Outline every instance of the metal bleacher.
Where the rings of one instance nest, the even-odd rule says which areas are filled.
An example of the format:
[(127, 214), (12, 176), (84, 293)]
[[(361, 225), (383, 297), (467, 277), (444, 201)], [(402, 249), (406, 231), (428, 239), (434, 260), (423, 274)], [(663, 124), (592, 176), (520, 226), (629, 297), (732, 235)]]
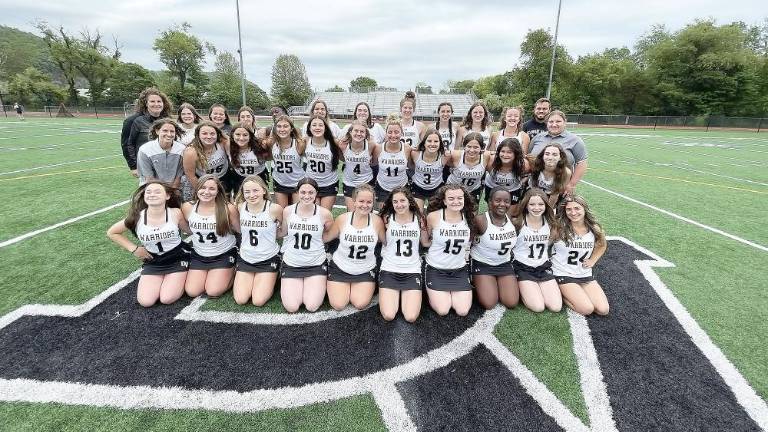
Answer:
[[(404, 91), (374, 91), (365, 93), (351, 92), (317, 92), (304, 107), (303, 114), (309, 114), (309, 108), (315, 100), (320, 99), (326, 102), (330, 115), (334, 117), (351, 118), (355, 107), (359, 102), (367, 102), (371, 108), (373, 117), (385, 117), (390, 114), (399, 112), (399, 105), (405, 93)], [(421, 118), (436, 118), (438, 105), (443, 102), (450, 102), (454, 109), (454, 117), (464, 116), (476, 99), (473, 94), (430, 94), (418, 93), (416, 97), (416, 109), (415, 116)]]

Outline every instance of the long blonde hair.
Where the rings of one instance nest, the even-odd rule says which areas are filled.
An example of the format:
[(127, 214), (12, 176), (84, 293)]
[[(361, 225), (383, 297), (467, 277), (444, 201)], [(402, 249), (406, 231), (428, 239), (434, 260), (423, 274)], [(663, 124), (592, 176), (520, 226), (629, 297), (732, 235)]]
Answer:
[[(197, 197), (199, 191), (207, 181), (211, 180), (215, 181), (217, 188), (217, 193), (214, 201), (215, 207), (216, 233), (217, 235), (222, 236), (231, 233), (231, 229), (228, 210), (228, 201), (226, 192), (220, 180), (215, 176), (211, 174), (202, 175), (198, 180), (194, 196)], [(196, 202), (200, 202), (198, 198)]]
[(224, 138), (224, 134), (216, 125), (211, 122), (206, 120), (197, 125), (194, 132), (194, 137), (189, 146), (195, 150), (197, 157), (197, 167), (204, 171), (207, 169), (208, 161), (203, 145), (199, 137), (200, 131), (202, 127), (211, 127), (216, 131), (217, 137), (216, 145), (222, 142)]

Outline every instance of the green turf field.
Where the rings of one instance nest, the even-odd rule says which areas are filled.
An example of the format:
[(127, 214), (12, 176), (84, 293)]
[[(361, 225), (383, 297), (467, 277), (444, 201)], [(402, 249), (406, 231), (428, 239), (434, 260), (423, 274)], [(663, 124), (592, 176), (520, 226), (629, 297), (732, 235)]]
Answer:
[[(581, 128), (574, 131), (583, 136), (589, 151), (589, 170), (577, 192), (585, 196), (609, 235), (623, 236), (674, 263), (675, 267), (655, 270), (668, 287), (761, 397), (768, 400), (768, 352), (765, 348), (768, 274), (763, 270), (768, 262), (768, 228), (768, 134), (749, 132)], [(29, 119), (23, 122), (0, 118), (0, 292), (0, 317), (25, 304), (81, 304), (138, 268), (137, 260), (107, 240), (105, 230), (124, 215), (125, 205), (16, 241), (21, 236), (125, 201), (136, 185), (122, 158), (118, 142), (121, 121), (86, 119)], [(375, 402), (367, 396), (293, 409), (244, 414), (197, 411), (127, 410), (47, 404), (0, 402), (0, 430), (167, 430), (238, 429), (283, 430), (364, 430), (385, 429)], [(589, 424), (566, 314), (533, 314), (520, 308), (506, 312), (494, 333), (583, 422)], [(244, 312), (282, 312), (277, 296), (262, 309), (236, 305), (230, 295), (206, 303), (205, 309)]]

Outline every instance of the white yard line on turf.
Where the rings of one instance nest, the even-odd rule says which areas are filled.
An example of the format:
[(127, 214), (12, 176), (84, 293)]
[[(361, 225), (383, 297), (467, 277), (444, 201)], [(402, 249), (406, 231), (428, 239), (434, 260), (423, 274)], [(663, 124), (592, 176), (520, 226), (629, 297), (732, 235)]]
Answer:
[(73, 164), (98, 160), (117, 157), (122, 155), (120, 154), (115, 154), (113, 155), (104, 156), (98, 157), (66, 162), (59, 163), (34, 167), (15, 170), (14, 171), (0, 172), (0, 175), (7, 175), (38, 170), (43, 169), (51, 168)]
[(756, 243), (734, 235), (696, 221), (650, 204), (643, 202), (620, 193), (603, 187), (587, 181), (583, 181), (581, 182), (597, 189), (650, 209), (712, 232), (723, 236), (768, 253), (768, 247)]
[(409, 415), (404, 401), (395, 386), (388, 383), (382, 383), (382, 385), (374, 387), (372, 394), (380, 410), (387, 429), (391, 432), (404, 432), (414, 431), (418, 430)]
[[(96, 143), (107, 143), (112, 140), (106, 139), (99, 139), (97, 140), (80, 141), (72, 143), (66, 143), (45, 145), (41, 145), (34, 147), (0, 147), (0, 151), (15, 151), (38, 150), (48, 150), (59, 147), (69, 146), (73, 146), (85, 144)], [(66, 149), (71, 150), (72, 148)]]
[(58, 228), (81, 220), (110, 210), (127, 204), (130, 200), (125, 200), (107, 207), (73, 218), (58, 223), (38, 230), (36, 230), (8, 240), (0, 242), (0, 248), (8, 246), (45, 232), (53, 230)]

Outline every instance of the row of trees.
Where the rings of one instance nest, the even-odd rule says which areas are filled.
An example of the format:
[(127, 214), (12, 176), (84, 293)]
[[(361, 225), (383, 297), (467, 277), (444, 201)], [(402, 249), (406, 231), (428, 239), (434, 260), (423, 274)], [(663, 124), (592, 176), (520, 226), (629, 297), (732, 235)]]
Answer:
[[(659, 25), (639, 39), (633, 48), (613, 48), (573, 59), (562, 44), (557, 46), (552, 99), (555, 105), (568, 112), (610, 114), (768, 116), (768, 21), (761, 26), (749, 26), (739, 22), (718, 26), (714, 20), (697, 21), (674, 33)], [(109, 49), (99, 32), (82, 31), (78, 36), (67, 33), (63, 28), (53, 29), (43, 22), (37, 25), (50, 55), (47, 61), (40, 60), (23, 70), (0, 44), (0, 69), (16, 69), (8, 85), (10, 95), (26, 103), (34, 101), (50, 104), (66, 100), (70, 104), (81, 103), (76, 87), (86, 85), (90, 103), (96, 105), (119, 105), (132, 101), (144, 87), (156, 85), (177, 103), (185, 100), (202, 107), (217, 101), (233, 108), (241, 103), (239, 62), (231, 52), (222, 51), (193, 35), (189, 24), (174, 26), (160, 33), (152, 44), (166, 70), (152, 73), (138, 64), (120, 62), (120, 47), (116, 40)], [(445, 89), (472, 91), (497, 114), (503, 106), (520, 104), (530, 108), (537, 99), (546, 93), (553, 39), (548, 30), (530, 30), (522, 41), (520, 62), (509, 71), (493, 76), (445, 82)], [(282, 54), (273, 64), (271, 96), (249, 81), (246, 86), (248, 104), (255, 108), (265, 108), (274, 103), (287, 106), (303, 104), (312, 94), (305, 66), (296, 55)], [(361, 75), (350, 82), (349, 90), (359, 92), (379, 87), (375, 79)], [(432, 87), (420, 81), (414, 85), (419, 93), (432, 93)], [(203, 72), (208, 54), (215, 57), (213, 72)], [(345, 91), (337, 85), (327, 91)], [(50, 73), (51, 65), (55, 66), (56, 73)]]

